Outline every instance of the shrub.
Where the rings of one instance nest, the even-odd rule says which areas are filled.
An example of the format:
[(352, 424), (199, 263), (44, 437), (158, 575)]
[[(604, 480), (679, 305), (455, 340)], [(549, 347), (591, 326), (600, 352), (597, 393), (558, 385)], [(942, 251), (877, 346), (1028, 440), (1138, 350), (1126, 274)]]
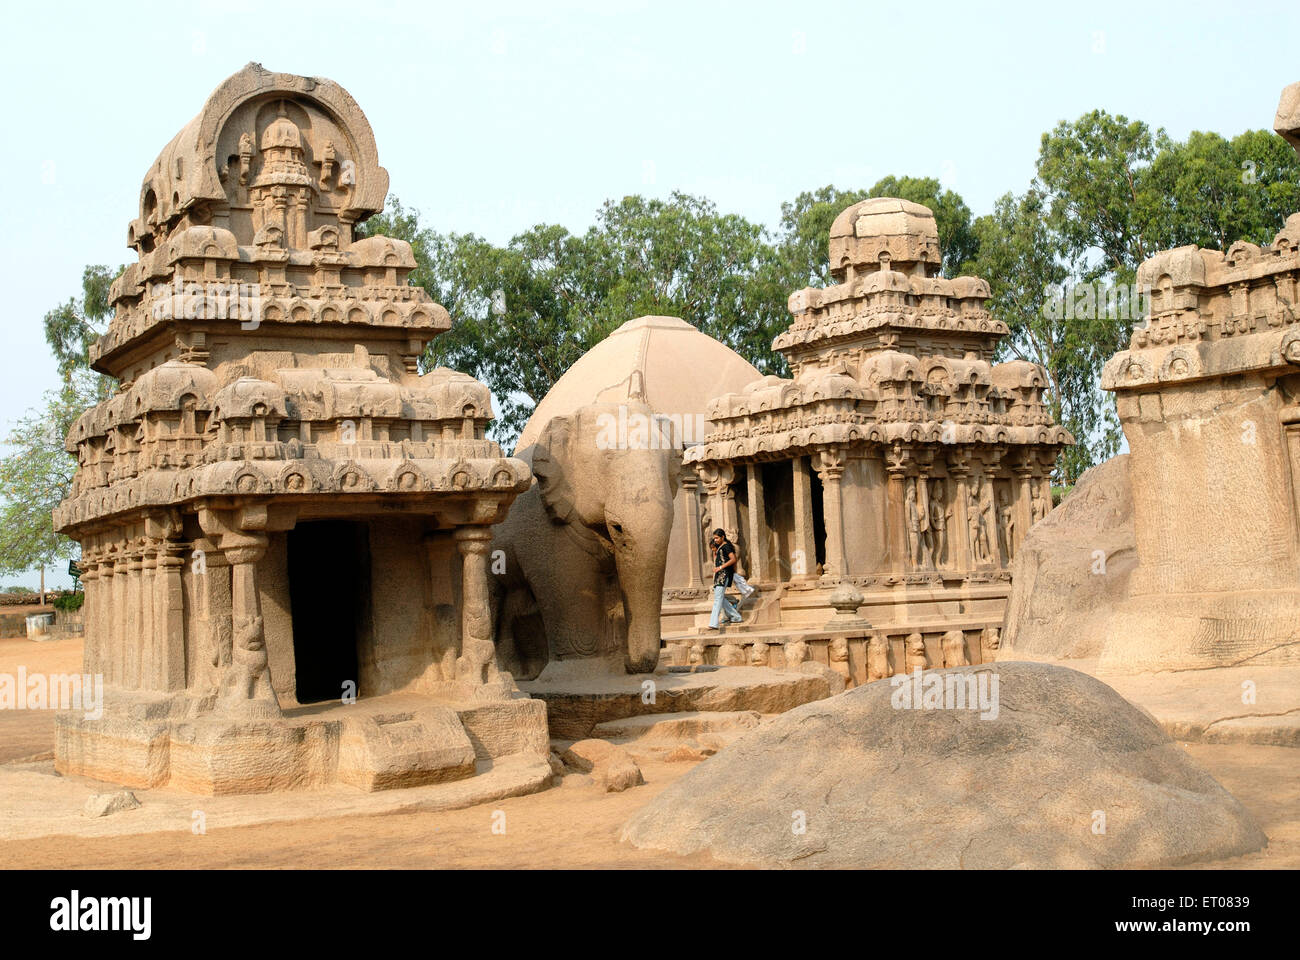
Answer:
[(67, 613), (76, 611), (80, 609), (84, 602), (85, 596), (84, 592), (79, 591), (64, 594), (53, 599), (52, 604), (56, 610)]

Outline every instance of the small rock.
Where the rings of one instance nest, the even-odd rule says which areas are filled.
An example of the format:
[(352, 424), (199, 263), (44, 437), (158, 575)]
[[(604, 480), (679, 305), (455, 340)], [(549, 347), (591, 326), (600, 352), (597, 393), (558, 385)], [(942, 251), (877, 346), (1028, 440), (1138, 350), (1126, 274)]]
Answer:
[(575, 742), (564, 753), (562, 758), (566, 766), (581, 773), (590, 773), (595, 782), (599, 784), (608, 792), (618, 792), (645, 782), (640, 769), (625, 748), (603, 740), (589, 739)]
[(94, 818), (104, 817), (123, 810), (133, 809), (142, 805), (132, 792), (124, 790), (114, 793), (94, 794), (89, 797), (83, 810), (83, 816)]
[(666, 754), (664, 758), (664, 762), (698, 762), (716, 753), (717, 749), (712, 746), (707, 746), (695, 740), (688, 740), (679, 744)]
[(565, 776), (566, 772), (563, 762), (559, 754), (552, 750), (548, 756), (548, 760), (553, 776), (559, 778)]
[(606, 792), (620, 792), (634, 786), (644, 784), (645, 780), (639, 767), (625, 751), (619, 756), (612, 755), (608, 761), (597, 766), (594, 772), (595, 781), (602, 786)]
[(817, 676), (823, 676), (827, 681), (832, 696), (845, 692), (846, 682), (844, 676), (826, 665), (816, 661), (802, 661), (797, 668), (801, 673)]
[(566, 766), (583, 773), (590, 773), (594, 767), (605, 759), (615, 747), (607, 741), (598, 739), (585, 739), (574, 743), (562, 753), (562, 761)]

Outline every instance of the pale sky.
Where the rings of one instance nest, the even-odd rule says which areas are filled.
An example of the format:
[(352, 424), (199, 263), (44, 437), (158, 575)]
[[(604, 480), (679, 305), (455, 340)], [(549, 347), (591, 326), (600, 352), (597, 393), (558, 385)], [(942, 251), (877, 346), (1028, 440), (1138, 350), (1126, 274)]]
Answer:
[(585, 231), (602, 201), (632, 193), (663, 196), (675, 189), (710, 197), (722, 210), (775, 226), (781, 202), (822, 185), (865, 188), (886, 174), (936, 177), (963, 196), (976, 215), (988, 212), (997, 195), (1026, 188), (1043, 131), (1097, 107), (1143, 120), (1181, 139), (1195, 128), (1231, 135), (1271, 125), (1280, 89), (1300, 77), (1300, 4), (1292, 2), (1025, 4), (826, 2), (513, 2), (473, 3), (327, 2), (172, 2), (6, 3), (0, 53), (5, 92), (0, 267), (8, 297), (0, 356), (0, 424), (5, 431), (57, 381), (40, 324), (45, 311), (76, 293), (86, 263), (117, 265), (135, 257), (124, 244), (144, 174), (164, 146), (220, 82), (251, 60), (277, 71), (329, 77), (350, 91), (370, 120), (393, 193), (438, 231), (475, 232), (498, 243), (541, 221)]

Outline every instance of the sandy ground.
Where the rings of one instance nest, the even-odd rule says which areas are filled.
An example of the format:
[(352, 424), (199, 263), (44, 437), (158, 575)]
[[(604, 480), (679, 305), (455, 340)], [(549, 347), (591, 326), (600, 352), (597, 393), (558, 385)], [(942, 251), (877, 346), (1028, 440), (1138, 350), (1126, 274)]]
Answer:
[[(0, 842), (0, 867), (7, 868), (461, 868), (716, 868), (722, 866), (706, 855), (686, 858), (639, 850), (618, 841), (622, 824), (644, 804), (693, 767), (693, 763), (644, 763), (645, 785), (616, 795), (566, 777), (570, 785), (459, 810), (340, 816), (225, 828), (211, 824), (203, 836), (182, 830), (104, 837), (55, 836)], [(1201, 866), (1258, 869), (1300, 868), (1300, 757), (1294, 748), (1264, 745), (1191, 743), (1184, 748), (1246, 806), (1270, 838), (1270, 845), (1260, 853)], [(52, 713), (0, 712), (0, 762), (52, 750)], [(0, 672), (13, 671), (18, 664), (51, 672), (77, 669), (80, 659), (79, 639), (34, 644), (28, 641), (0, 641)]]
[[(15, 676), (20, 665), (30, 672), (60, 674), (81, 672), (82, 664), (82, 638), (68, 637), (37, 643), (24, 638), (0, 639), (0, 673)], [(0, 714), (0, 763), (52, 751), (54, 738), (54, 711), (2, 710)]]

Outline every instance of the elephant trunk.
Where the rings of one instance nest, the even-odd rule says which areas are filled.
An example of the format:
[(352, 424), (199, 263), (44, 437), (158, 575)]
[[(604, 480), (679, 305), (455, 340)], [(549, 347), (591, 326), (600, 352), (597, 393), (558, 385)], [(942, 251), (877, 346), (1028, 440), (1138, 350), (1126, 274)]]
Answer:
[(631, 674), (652, 672), (657, 666), (661, 642), (661, 609), (666, 560), (673, 519), (673, 491), (669, 475), (670, 457), (677, 455), (675, 450), (630, 451), (627, 466), (606, 503), (607, 530), (614, 546), (615, 561), (626, 621), (625, 670)]
[(628, 674), (652, 673), (657, 666), (661, 643), (661, 606), (664, 577), (664, 556), (666, 551), (652, 550), (647, 552), (648, 556), (631, 556), (620, 553), (616, 558), (619, 582), (622, 588), (627, 634), (625, 665)]

